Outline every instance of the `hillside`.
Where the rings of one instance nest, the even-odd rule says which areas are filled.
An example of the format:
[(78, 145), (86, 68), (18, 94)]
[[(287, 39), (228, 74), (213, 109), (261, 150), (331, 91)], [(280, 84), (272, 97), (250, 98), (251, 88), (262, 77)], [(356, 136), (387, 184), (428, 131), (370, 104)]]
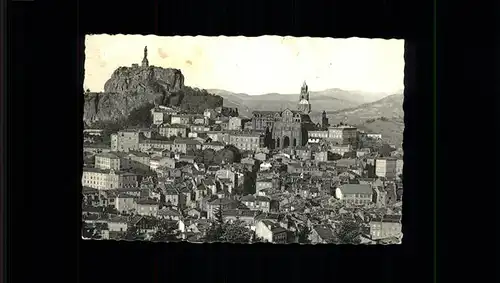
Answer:
[(372, 122), (366, 122), (362, 124), (357, 125), (359, 129), (368, 132), (374, 133), (378, 133), (382, 134), (383, 140), (392, 144), (398, 146), (402, 145), (403, 139), (404, 125), (404, 121), (391, 119), (386, 121), (380, 120), (376, 120)]
[(146, 68), (132, 67), (120, 67), (115, 70), (109, 80), (105, 84), (103, 93), (85, 93), (84, 106), (84, 115), (83, 120), (88, 126), (98, 122), (114, 121), (126, 119), (133, 110), (137, 109), (146, 104), (155, 102), (165, 105), (172, 106), (176, 106), (189, 113), (198, 113), (202, 112), (207, 108), (214, 108), (222, 105), (223, 101), (222, 97), (211, 94), (206, 91), (188, 87), (184, 85), (184, 77), (181, 71), (177, 69), (165, 68), (150, 66)]
[(401, 94), (395, 94), (386, 97), (374, 102), (364, 104), (351, 108), (334, 111), (327, 111), (327, 115), (332, 123), (337, 123), (342, 121), (351, 124), (361, 124), (370, 119), (376, 119), (380, 117), (385, 117), (393, 120), (402, 121), (404, 116), (403, 105), (403, 100), (404, 96)]
[[(285, 108), (296, 109), (298, 101), (298, 94), (282, 94), (272, 93), (260, 95), (250, 95), (242, 93), (235, 93), (223, 90), (213, 89), (208, 91), (224, 98), (224, 106), (231, 107), (239, 107), (240, 115), (250, 117), (252, 112), (257, 110), (266, 111), (278, 111)], [(361, 95), (358, 93), (352, 93), (336, 89), (332, 89), (319, 92), (310, 92), (310, 101), (312, 105), (313, 113), (321, 113), (323, 110), (328, 111), (334, 111), (354, 107), (361, 104)]]
[[(369, 132), (381, 133), (384, 139), (393, 144), (400, 145), (403, 139), (404, 123), (403, 98), (405, 97), (401, 94), (394, 94), (374, 102), (363, 104), (356, 107), (341, 110), (337, 111), (327, 112), (330, 124), (336, 124), (340, 122), (344, 122), (353, 125), (357, 125), (359, 129)], [(311, 116), (311, 119), (316, 122), (320, 121), (320, 114), (316, 114)]]

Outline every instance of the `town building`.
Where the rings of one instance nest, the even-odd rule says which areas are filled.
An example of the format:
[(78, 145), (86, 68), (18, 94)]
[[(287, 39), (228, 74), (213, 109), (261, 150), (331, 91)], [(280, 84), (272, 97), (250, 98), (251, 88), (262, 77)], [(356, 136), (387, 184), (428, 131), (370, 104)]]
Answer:
[(251, 210), (239, 209), (227, 209), (229, 210), (224, 210), (222, 213), (224, 221), (231, 222), (241, 221), (247, 225), (249, 226), (253, 226), (255, 225), (257, 216), (260, 214), (260, 211)]
[(205, 109), (204, 112), (204, 116), (210, 119), (215, 119), (217, 116), (217, 111), (216, 113), (215, 109)]
[(264, 135), (259, 132), (232, 132), (229, 136), (229, 144), (232, 144), (240, 150), (252, 150), (254, 151), (264, 146)]
[(238, 131), (243, 129), (242, 120), (240, 117), (230, 117), (228, 123), (228, 130), (233, 131)]
[(270, 207), (271, 199), (265, 196), (260, 196), (246, 195), (240, 199), (241, 204), (242, 203), (251, 210), (258, 210), (267, 213), (270, 211)]
[(171, 137), (179, 137), (186, 138), (188, 134), (189, 130), (189, 129), (186, 125), (176, 124), (164, 124), (159, 127), (159, 133), (160, 135), (168, 138)]
[(151, 199), (140, 199), (142, 200), (138, 200), (136, 204), (137, 208), (137, 214), (143, 216), (156, 216), (159, 209), (159, 204), (157, 200)]
[(328, 139), (341, 145), (350, 145), (354, 147), (355, 148), (357, 148), (358, 144), (358, 131), (356, 127), (344, 125), (340, 125), (338, 126), (330, 126), (328, 129)]
[(271, 178), (265, 178), (261, 179), (257, 179), (256, 184), (256, 193), (257, 195), (260, 191), (268, 189), (273, 188), (273, 179)]
[(371, 219), (369, 223), (370, 229), (370, 233), (371, 239), (377, 240), (387, 238), (393, 237), (400, 238), (402, 237), (402, 230), (401, 215), (384, 215), (384, 216)]
[(334, 243), (335, 239), (333, 228), (328, 225), (314, 225), (311, 230), (311, 232), (308, 238), (311, 242), (311, 244), (327, 244)]
[[(393, 179), (397, 177), (397, 159), (393, 158), (378, 158), (376, 159), (375, 160), (375, 172), (376, 176), (381, 177), (387, 178), (388, 179)], [(401, 171), (402, 173), (402, 165), (400, 165)]]
[(308, 134), (308, 143), (312, 144), (316, 144), (321, 142), (321, 141), (326, 139), (329, 137), (329, 133), (328, 130), (323, 130), (317, 130), (309, 131)]
[(117, 211), (121, 213), (129, 213), (136, 210), (136, 198), (138, 197), (128, 194), (124, 193), (120, 193), (115, 199), (115, 204), (114, 204)]
[(239, 205), (239, 202), (235, 200), (226, 198), (219, 198), (207, 203), (207, 218), (214, 220), (219, 209), (222, 209), (222, 212), (229, 209), (237, 209)]
[(228, 132), (218, 131), (210, 131), (206, 133), (209, 139), (215, 142), (216, 141), (221, 142), (225, 144), (229, 143), (230, 139), (230, 135)]
[(107, 170), (112, 169), (116, 171), (122, 170), (124, 169), (123, 167), (119, 156), (115, 154), (111, 153), (100, 153), (95, 155), (95, 168), (100, 169)]
[(120, 152), (127, 152), (131, 150), (139, 150), (139, 136), (140, 132), (137, 130), (126, 130), (122, 131), (119, 131), (115, 134), (111, 134), (111, 151)]
[(215, 151), (217, 151), (221, 150), (225, 147), (224, 143), (216, 141), (211, 141), (213, 142), (207, 142), (202, 145), (203, 150), (207, 149), (211, 149)]
[(267, 242), (272, 243), (283, 244), (287, 243), (287, 230), (282, 227), (276, 222), (272, 220), (264, 219), (256, 223), (255, 233), (257, 237)]
[(95, 168), (84, 168), (82, 178), (82, 185), (87, 187), (94, 188), (101, 190), (107, 190), (111, 189), (124, 188), (137, 187), (138, 185), (137, 175), (132, 173), (125, 172), (112, 170), (106, 170)]
[(151, 111), (153, 123), (155, 125), (160, 125), (166, 123), (170, 123), (171, 121), (171, 116), (173, 115), (177, 115), (178, 111), (169, 107), (164, 106), (160, 105), (155, 105), (155, 106)]
[(325, 150), (323, 150), (314, 153), (314, 160), (318, 162), (325, 162), (333, 160), (333, 153), (329, 151)]
[(371, 185), (367, 184), (345, 184), (336, 189), (336, 197), (345, 203), (353, 205), (365, 205), (373, 203), (373, 191)]
[(191, 115), (177, 114), (179, 115), (172, 115), (171, 118), (171, 123), (174, 124), (185, 125), (187, 126), (191, 124), (193, 120), (193, 116)]

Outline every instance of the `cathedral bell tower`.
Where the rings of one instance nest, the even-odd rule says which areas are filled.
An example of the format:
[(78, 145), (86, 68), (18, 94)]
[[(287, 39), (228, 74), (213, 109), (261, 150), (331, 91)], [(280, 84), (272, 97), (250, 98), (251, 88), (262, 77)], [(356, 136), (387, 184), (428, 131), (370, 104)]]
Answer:
[(301, 88), (301, 91), (299, 99), (298, 110), (302, 112), (304, 114), (309, 114), (311, 111), (311, 106), (309, 102), (309, 96), (308, 87), (305, 81), (304, 82)]
[(144, 57), (142, 61), (142, 66), (143, 68), (147, 68), (149, 65), (149, 63), (147, 57), (147, 46), (145, 46), (144, 51)]

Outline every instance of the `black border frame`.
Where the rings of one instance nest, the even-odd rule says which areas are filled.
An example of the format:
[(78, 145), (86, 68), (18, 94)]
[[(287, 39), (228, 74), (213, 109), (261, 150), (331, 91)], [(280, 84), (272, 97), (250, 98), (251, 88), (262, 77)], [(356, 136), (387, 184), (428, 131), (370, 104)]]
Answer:
[[(364, 3), (363, 9), (351, 1), (325, 4), (319, 8), (310, 2), (233, 2), (228, 3), (179, 1), (175, 2), (143, 1), (139, 4), (123, 3), (110, 4), (74, 3), (42, 4), (38, 1), (11, 3), (10, 9), (15, 16), (9, 19), (13, 27), (24, 32), (13, 35), (9, 51), (9, 67), (14, 74), (9, 87), (13, 94), (8, 103), (10, 120), (29, 129), (10, 126), (8, 136), (18, 140), (9, 142), (7, 169), (20, 170), (16, 173), (8, 172), (10, 185), (14, 185), (8, 193), (9, 211), (15, 210), (16, 221), (9, 221), (9, 230), (16, 234), (9, 237), (10, 264), (30, 264), (33, 268), (22, 276), (45, 276), (74, 281), (74, 270), (83, 282), (108, 279), (112, 282), (136, 278), (146, 281), (173, 278), (234, 281), (250, 280), (259, 281), (330, 281), (342, 278), (356, 281), (360, 279), (381, 282), (431, 281), (433, 265), (432, 222), (433, 155), (432, 144), (433, 114), (432, 19), (432, 2), (417, 1), (404, 4), (390, 0)], [(407, 41), (405, 85), (405, 174), (404, 237), (402, 246), (353, 247), (341, 246), (290, 246), (213, 244), (166, 244), (96, 241), (81, 241), (80, 236), (80, 193), (74, 187), (79, 187), (81, 174), (82, 94), (84, 49), (84, 33), (112, 33), (178, 35), (274, 35), (387, 38), (403, 38)], [(70, 252), (77, 246), (78, 267), (68, 261), (76, 256)], [(27, 259), (20, 249), (28, 249), (32, 256)], [(49, 197), (46, 190), (57, 193)], [(56, 129), (48, 135), (48, 127)]]

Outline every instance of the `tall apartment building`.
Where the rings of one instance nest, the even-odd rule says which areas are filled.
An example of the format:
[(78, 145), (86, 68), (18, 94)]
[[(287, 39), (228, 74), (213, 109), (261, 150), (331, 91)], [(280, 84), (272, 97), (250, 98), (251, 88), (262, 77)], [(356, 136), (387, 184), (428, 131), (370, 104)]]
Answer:
[(133, 130), (127, 130), (123, 131), (119, 131), (118, 133), (111, 135), (111, 151), (121, 152), (138, 151), (139, 149), (139, 131)]

